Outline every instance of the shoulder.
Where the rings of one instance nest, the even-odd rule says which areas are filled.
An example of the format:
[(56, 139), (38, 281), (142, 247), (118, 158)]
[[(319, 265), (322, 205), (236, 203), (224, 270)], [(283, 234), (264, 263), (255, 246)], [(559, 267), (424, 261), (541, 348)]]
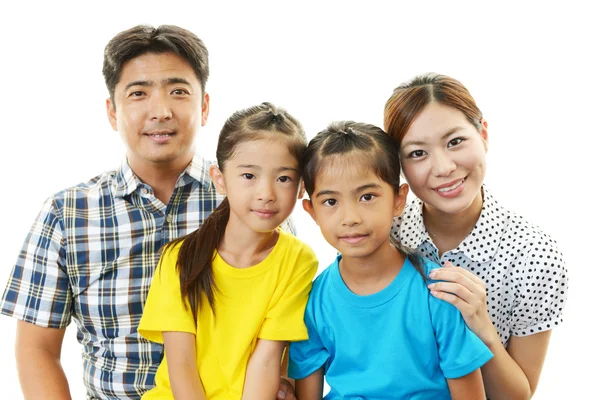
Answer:
[(525, 258), (527, 264), (536, 267), (556, 268), (563, 269), (564, 265), (563, 256), (556, 241), (551, 236), (547, 234), (538, 226), (530, 222), (521, 216), (509, 210), (508, 217), (509, 220), (507, 229), (503, 239), (505, 249), (519, 256)]
[(112, 195), (112, 189), (116, 187), (118, 178), (118, 170), (110, 170), (94, 177), (85, 182), (80, 183), (69, 187), (55, 193), (49, 198), (57, 207), (63, 207), (65, 203), (75, 199), (83, 199), (90, 196), (99, 197), (107, 194)]
[(310, 246), (299, 239), (291, 233), (279, 229), (280, 238), (278, 239), (282, 241), (281, 245), (285, 252), (297, 254), (297, 256), (306, 261), (316, 261), (316, 256), (314, 252)]

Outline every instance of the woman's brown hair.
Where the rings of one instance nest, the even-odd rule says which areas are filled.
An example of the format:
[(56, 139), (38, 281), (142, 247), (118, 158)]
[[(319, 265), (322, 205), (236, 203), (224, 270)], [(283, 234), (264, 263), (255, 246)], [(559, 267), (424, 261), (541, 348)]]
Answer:
[[(178, 255), (177, 266), (180, 277), (180, 291), (183, 301), (188, 301), (196, 323), (198, 312), (201, 308), (203, 293), (213, 312), (215, 311), (215, 293), (218, 289), (215, 284), (212, 266), (212, 261), (224, 235), (230, 212), (229, 201), (225, 198), (219, 206), (205, 219), (200, 228), (188, 235), (171, 242), (166, 247), (165, 252), (181, 242)], [(306, 136), (300, 123), (286, 111), (267, 102), (236, 112), (226, 121), (219, 135), (216, 155), (219, 169), (224, 172), (227, 162), (234, 154), (238, 146), (242, 143), (260, 139), (270, 132), (283, 136), (290, 152), (300, 164), (301, 158), (307, 144)]]
[(386, 103), (384, 111), (384, 128), (386, 132), (400, 143), (413, 122), (428, 104), (435, 102), (461, 111), (479, 133), (482, 129), (482, 114), (470, 93), (462, 83), (455, 79), (447, 76), (434, 73), (429, 73), (415, 77), (409, 81), (398, 86)]

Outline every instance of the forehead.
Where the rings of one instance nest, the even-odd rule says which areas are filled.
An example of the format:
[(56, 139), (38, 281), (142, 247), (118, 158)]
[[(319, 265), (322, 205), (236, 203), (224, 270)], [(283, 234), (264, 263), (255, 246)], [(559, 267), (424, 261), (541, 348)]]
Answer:
[(126, 62), (123, 66), (120, 78), (116, 86), (123, 87), (132, 82), (139, 81), (159, 82), (165, 79), (176, 77), (184, 78), (193, 85), (201, 86), (197, 78), (193, 69), (187, 60), (173, 53), (145, 53)]
[(343, 155), (341, 156), (330, 156), (322, 162), (320, 168), (315, 177), (315, 191), (326, 190), (331, 190), (343, 192), (350, 191), (367, 183), (381, 183), (383, 182), (375, 173), (371, 164), (370, 156), (364, 155)]
[(432, 102), (427, 105), (419, 114), (412, 123), (406, 133), (402, 141), (402, 145), (409, 141), (417, 141), (424, 142), (438, 140), (446, 134), (452, 129), (457, 128), (461, 130), (472, 129), (475, 133), (475, 129), (462, 112), (454, 108), (436, 102)]
[(237, 144), (231, 157), (224, 162), (227, 164), (234, 164), (234, 167), (238, 165), (254, 165), (260, 167), (274, 167), (278, 168), (282, 166), (288, 167), (297, 168), (299, 163), (295, 156), (290, 151), (288, 140), (284, 138), (267, 137), (263, 138), (243, 141)]

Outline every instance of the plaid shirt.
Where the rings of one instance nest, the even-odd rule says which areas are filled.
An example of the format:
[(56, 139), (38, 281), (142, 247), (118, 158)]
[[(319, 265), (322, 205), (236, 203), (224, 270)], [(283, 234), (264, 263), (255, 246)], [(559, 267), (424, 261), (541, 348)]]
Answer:
[[(162, 345), (150, 342), (138, 335), (137, 330), (161, 247), (170, 241), (194, 231), (222, 200), (211, 183), (208, 169), (211, 164), (197, 155), (178, 179), (169, 204), (165, 205), (153, 195), (153, 189), (139, 180), (125, 161), (118, 171), (107, 172), (86, 183), (61, 191), (47, 200), (28, 235), (8, 283), (1, 304), (1, 313), (42, 327), (66, 328), (72, 316), (77, 325), (79, 342), (83, 345), (84, 380), (88, 399), (139, 399), (143, 393), (154, 386), (154, 377), (162, 356)], [(294, 231), (289, 221), (283, 229)]]

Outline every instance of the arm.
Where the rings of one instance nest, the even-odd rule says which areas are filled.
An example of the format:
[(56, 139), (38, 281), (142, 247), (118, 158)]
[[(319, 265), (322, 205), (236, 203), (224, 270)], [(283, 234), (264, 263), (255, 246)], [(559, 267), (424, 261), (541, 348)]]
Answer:
[(259, 338), (247, 366), (244, 386), (242, 400), (252, 400), (257, 399), (272, 400), (276, 398), (280, 385), (280, 374), (282, 355), (287, 342), (267, 340)]
[(447, 379), (447, 381), (452, 400), (485, 400), (486, 396), (485, 394), (481, 371), (478, 369), (471, 373), (462, 377), (453, 379)]
[(186, 332), (163, 332), (165, 351), (165, 355), (167, 358), (169, 378), (174, 398), (177, 400), (206, 400), (204, 389), (198, 371), (196, 361), (196, 336)]
[(550, 337), (549, 331), (525, 337), (511, 337), (507, 350), (503, 345), (490, 318), (487, 310), (485, 284), (481, 279), (461, 268), (450, 266), (437, 269), (433, 278), (446, 281), (429, 285), (433, 295), (452, 304), (458, 308), (467, 325), (488, 347), (495, 356), (481, 368), (487, 395), (495, 399), (529, 399), (534, 393), (538, 383)]
[(17, 321), (16, 345), (15, 349), (18, 373), (22, 391), (26, 400), (49, 399), (66, 400), (71, 398), (68, 383), (60, 362), (61, 350), (65, 329), (59, 329), (42, 327), (23, 321)]
[(310, 375), (302, 379), (296, 380), (296, 396), (298, 400), (321, 400), (323, 397), (324, 371), (323, 366)]
[(487, 345), (494, 354), (494, 358), (487, 363), (482, 369), (487, 395), (494, 399), (530, 399), (537, 388), (550, 338), (551, 331), (547, 331), (524, 337), (512, 336), (509, 340), (508, 348), (506, 350), (496, 335), (496, 342)]

